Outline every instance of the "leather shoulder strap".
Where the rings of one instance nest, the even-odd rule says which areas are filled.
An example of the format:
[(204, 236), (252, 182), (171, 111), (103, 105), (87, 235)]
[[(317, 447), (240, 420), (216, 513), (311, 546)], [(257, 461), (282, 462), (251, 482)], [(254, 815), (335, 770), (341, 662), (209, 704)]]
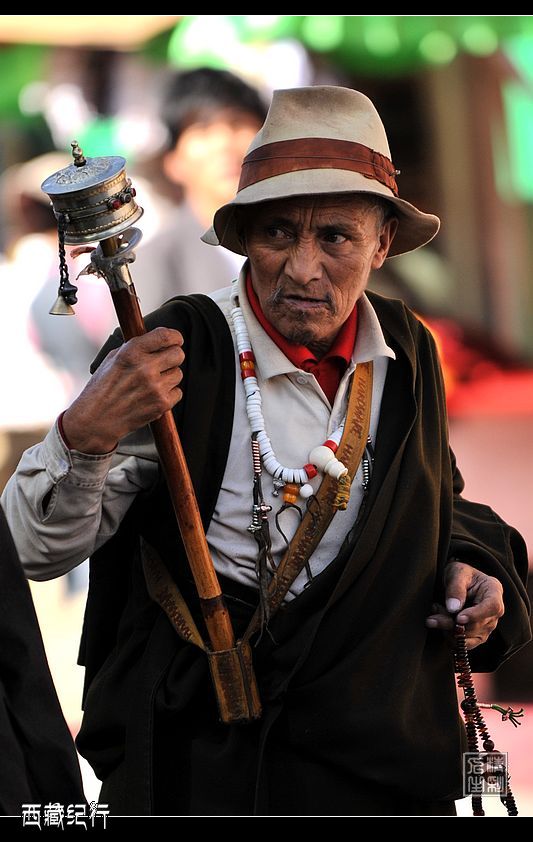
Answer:
[[(330, 476), (325, 476), (315, 497), (314, 504), (309, 506), (286, 552), (279, 565), (269, 588), (269, 598), (270, 618), (278, 610), (290, 587), (315, 550), (330, 524), (337, 508), (346, 508), (348, 494), (339, 492), (339, 482)], [(373, 365), (371, 361), (357, 365), (352, 382), (344, 431), (336, 456), (348, 469), (345, 487), (350, 485), (356, 473), (367, 443), (370, 421), (373, 374)], [(256, 611), (243, 637), (248, 640), (260, 627), (260, 612)]]

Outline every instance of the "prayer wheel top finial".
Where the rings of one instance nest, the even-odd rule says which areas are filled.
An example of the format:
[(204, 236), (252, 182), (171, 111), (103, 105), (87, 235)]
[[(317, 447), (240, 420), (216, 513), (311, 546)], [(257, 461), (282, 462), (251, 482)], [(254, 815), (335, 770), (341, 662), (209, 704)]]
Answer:
[(72, 153), (74, 160), (74, 165), (77, 167), (85, 166), (86, 162), (87, 163), (82, 150), (79, 146), (77, 140), (71, 141)]

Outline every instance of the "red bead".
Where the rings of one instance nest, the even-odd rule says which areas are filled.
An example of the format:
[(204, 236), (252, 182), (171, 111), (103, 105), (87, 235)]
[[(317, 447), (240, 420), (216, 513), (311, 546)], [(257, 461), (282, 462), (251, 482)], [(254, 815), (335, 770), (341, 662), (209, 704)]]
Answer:
[(114, 210), (118, 210), (122, 205), (121, 201), (118, 199), (116, 199), (111, 202), (111, 206)]
[(239, 354), (239, 358), (241, 361), (246, 360), (252, 361), (255, 362), (255, 358), (254, 354), (252, 350), (248, 350), (250, 351), (244, 351)]
[(132, 197), (135, 197), (136, 195), (136, 189), (130, 186), (129, 191)]
[(316, 468), (313, 464), (307, 463), (309, 464), (304, 465), (304, 469), (306, 473), (308, 478), (311, 479), (316, 476), (318, 472)]
[(254, 377), (256, 376), (255, 369), (242, 369), (241, 372), (241, 377), (244, 381), (247, 377)]
[(333, 451), (333, 453), (336, 453), (338, 446), (336, 442), (332, 440), (326, 440), (323, 445), (323, 446), (327, 447)]

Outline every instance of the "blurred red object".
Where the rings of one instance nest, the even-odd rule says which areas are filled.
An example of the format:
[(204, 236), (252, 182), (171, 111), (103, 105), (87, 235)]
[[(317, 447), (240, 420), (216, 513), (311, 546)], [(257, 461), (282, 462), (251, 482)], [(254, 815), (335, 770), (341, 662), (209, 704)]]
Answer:
[(525, 367), (522, 363), (506, 354), (487, 338), (470, 332), (450, 320), (419, 317), (431, 332), (439, 350), (445, 383), (449, 416), (488, 415), (512, 415), (533, 414), (533, 369)]

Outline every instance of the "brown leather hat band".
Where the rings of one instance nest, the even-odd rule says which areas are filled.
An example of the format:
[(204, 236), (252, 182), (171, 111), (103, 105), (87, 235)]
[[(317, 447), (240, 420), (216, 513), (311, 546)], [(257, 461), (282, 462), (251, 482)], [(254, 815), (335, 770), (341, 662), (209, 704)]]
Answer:
[(386, 186), (398, 197), (398, 190), (395, 178), (397, 173), (390, 159), (366, 146), (355, 142), (324, 138), (303, 138), (269, 143), (257, 148), (244, 158), (238, 191), (265, 179), (290, 172), (312, 169), (330, 168), (356, 172), (375, 180)]

